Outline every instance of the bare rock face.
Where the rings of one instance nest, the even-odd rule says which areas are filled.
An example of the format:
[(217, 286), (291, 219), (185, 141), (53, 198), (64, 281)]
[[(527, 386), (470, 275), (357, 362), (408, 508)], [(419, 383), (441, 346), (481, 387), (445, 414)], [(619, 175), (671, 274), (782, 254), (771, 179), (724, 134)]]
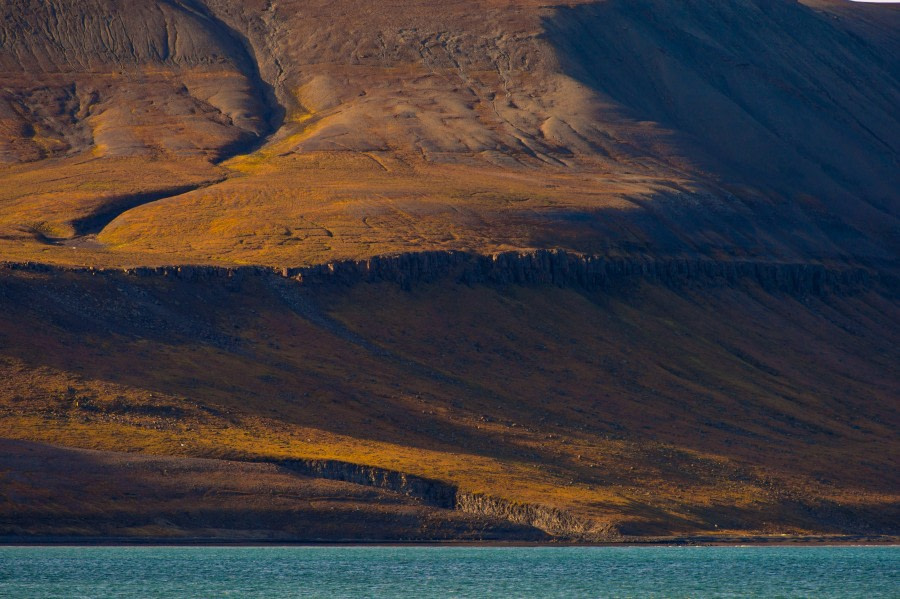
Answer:
[[(654, 122), (672, 131), (673, 154), (684, 156), (733, 188), (792, 198), (816, 217), (827, 211), (868, 232), (897, 227), (900, 153), (900, 124), (895, 106), (900, 93), (900, 70), (896, 43), (885, 46), (879, 28), (864, 25), (870, 9), (841, 7), (835, 16), (835, 3), (744, 0), (726, 3), (614, 0), (559, 9), (546, 23), (548, 35), (560, 55), (564, 70), (602, 97), (613, 101), (637, 119)], [(899, 11), (881, 10), (887, 23), (900, 24)]]
[(342, 484), (344, 478), (296, 475), (296, 471), (268, 463), (247, 463), (185, 458), (157, 458), (135, 454), (74, 450), (2, 439), (2, 464), (18, 474), (19, 497), (39, 489), (53, 498), (48, 502), (4, 502), (0, 507), (0, 537), (50, 541), (55, 538), (82, 538), (128, 539), (138, 529), (163, 533), (167, 542), (201, 538), (252, 541), (309, 541), (342, 538), (346, 540), (398, 539), (470, 539), (543, 540), (547, 536), (538, 529), (492, 517), (424, 504), (382, 485)]
[(196, 282), (229, 280), (238, 283), (247, 277), (279, 277), (293, 280), (308, 286), (337, 285), (353, 286), (362, 283), (394, 282), (407, 290), (416, 285), (444, 280), (466, 284), (549, 286), (595, 290), (637, 281), (660, 283), (671, 288), (689, 287), (698, 288), (734, 287), (746, 283), (757, 285), (768, 291), (797, 296), (858, 293), (880, 286), (886, 289), (897, 289), (897, 279), (865, 268), (829, 268), (821, 264), (674, 259), (668, 260), (581, 255), (560, 250), (540, 250), (532, 252), (505, 252), (489, 256), (460, 252), (424, 252), (377, 256), (361, 261), (351, 260), (311, 266), (290, 268), (187, 266), (137, 267), (121, 269), (59, 267), (41, 263), (0, 262), (0, 270), (43, 273), (89, 273), (110, 276), (124, 274), (128, 276), (165, 278)]

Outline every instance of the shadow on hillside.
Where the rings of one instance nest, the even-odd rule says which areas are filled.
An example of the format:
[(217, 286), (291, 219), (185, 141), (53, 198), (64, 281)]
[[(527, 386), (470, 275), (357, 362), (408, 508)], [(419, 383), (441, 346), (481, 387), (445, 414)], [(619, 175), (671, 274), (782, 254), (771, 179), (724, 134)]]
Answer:
[[(333, 326), (293, 309), (267, 279), (189, 281), (159, 275), (147, 277), (85, 274), (9, 274), (0, 279), (0, 341), (4, 350), (0, 367), (13, 369), (11, 390), (2, 399), (9, 410), (62, 422), (93, 422), (102, 436), (108, 423), (129, 422), (167, 435), (186, 426), (267, 427), (279, 422), (402, 447), (531, 463), (592, 484), (608, 484), (623, 475), (573, 460), (578, 451), (552, 440), (561, 434), (586, 440), (598, 450), (609, 442), (661, 443), (737, 459), (759, 459), (809, 473), (829, 468), (836, 453), (854, 462), (841, 470), (847, 481), (868, 477), (887, 457), (852, 453), (866, 442), (870, 451), (889, 443), (883, 432), (896, 418), (886, 398), (896, 390), (891, 332), (896, 330), (896, 305), (874, 294), (801, 298), (753, 287), (704, 286), (697, 289), (638, 284), (591, 293), (554, 287), (467, 285), (448, 279), (406, 291), (393, 284), (324, 287), (317, 298)], [(91, 400), (74, 405), (66, 387), (73, 387)], [(156, 410), (125, 411), (130, 399)], [(273, 432), (262, 447), (279, 447), (279, 435)], [(654, 470), (668, 459), (645, 458)], [(189, 408), (188, 412), (164, 411), (166, 405)], [(183, 414), (195, 414), (197, 422), (184, 422)], [(252, 440), (240, 450), (257, 450)]]
[(174, 197), (221, 182), (221, 179), (196, 184), (192, 184), (169, 188), (156, 191), (111, 198), (108, 199), (92, 213), (71, 221), (75, 237), (90, 235), (99, 233), (114, 220), (124, 213), (140, 206), (161, 200)]
[(164, 456), (81, 450), (0, 438), (0, 470), (14, 473), (4, 491), (11, 491), (10, 500), (0, 504), (0, 539), (26, 541), (35, 536), (52, 541), (124, 539), (136, 542), (164, 539), (168, 542), (309, 540), (368, 540), (496, 538), (536, 540), (544, 534), (528, 527), (424, 506), (402, 494), (341, 482), (306, 477), (274, 465)]
[[(672, 139), (682, 153), (715, 179), (794, 199), (800, 194), (818, 196), (825, 205), (821, 219), (835, 219), (864, 230), (885, 231), (883, 218), (900, 226), (896, 191), (900, 186), (900, 146), (900, 122), (894, 100), (900, 96), (900, 62), (892, 62), (864, 38), (840, 28), (833, 18), (796, 2), (741, 1), (722, 3), (700, 1), (670, 2), (663, 0), (608, 0), (591, 4), (557, 8), (543, 23), (549, 41), (555, 46), (565, 72), (603, 96), (614, 101), (638, 121), (653, 121), (679, 133)], [(789, 217), (793, 226), (806, 233), (805, 216), (782, 210), (778, 217)], [(767, 213), (757, 214), (756, 199), (748, 206), (760, 228), (768, 225)], [(699, 211), (689, 211), (682, 220), (696, 217)], [(651, 139), (645, 151), (654, 151)]]
[(515, 222), (528, 232), (527, 246), (541, 248), (562, 248), (593, 255), (617, 254), (660, 257), (701, 257), (717, 259), (740, 259), (806, 262), (810, 259), (843, 262), (850, 254), (856, 259), (876, 265), (893, 260), (892, 246), (898, 244), (898, 239), (870, 235), (830, 214), (805, 212), (797, 203), (782, 202), (759, 196), (734, 195), (725, 191), (717, 192), (684, 189), (660, 192), (650, 196), (629, 198), (636, 208), (628, 210), (600, 209), (573, 209), (547, 210), (504, 217), (510, 222)]

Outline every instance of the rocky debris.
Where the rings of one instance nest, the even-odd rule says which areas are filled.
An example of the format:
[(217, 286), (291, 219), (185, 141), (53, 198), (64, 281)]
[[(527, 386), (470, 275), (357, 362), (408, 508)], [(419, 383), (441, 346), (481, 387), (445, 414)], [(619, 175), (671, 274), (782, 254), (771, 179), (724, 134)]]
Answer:
[(451, 251), (425, 251), (373, 257), (365, 260), (351, 260), (311, 266), (274, 268), (261, 266), (222, 267), (185, 265), (177, 266), (106, 268), (59, 266), (33, 262), (0, 262), (0, 269), (43, 273), (75, 272), (99, 275), (121, 274), (140, 277), (167, 277), (190, 281), (226, 280), (237, 283), (248, 277), (281, 277), (295, 280), (305, 285), (338, 284), (351, 285), (363, 282), (392, 282), (407, 288), (452, 276), (462, 284), (484, 284), (574, 287), (592, 290), (630, 280), (645, 280), (670, 286), (735, 286), (745, 281), (758, 284), (767, 291), (801, 295), (822, 295), (828, 293), (853, 293), (873, 287), (878, 281), (893, 282), (873, 270), (857, 267), (829, 268), (821, 264), (751, 261), (720, 261), (708, 259), (590, 256), (556, 249), (521, 252), (507, 252), (490, 255)]
[(11, 0), (0, 5), (0, 75), (5, 81), (0, 93), (0, 120), (10, 125), (12, 134), (0, 138), (0, 162), (18, 162), (93, 151), (100, 156), (201, 156), (220, 160), (255, 147), (280, 124), (281, 108), (271, 100), (267, 85), (260, 78), (256, 61), (244, 45), (242, 36), (197, 2), (145, 2), (136, 4), (114, 0), (86, 0), (79, 2), (32, 0)]
[(554, 535), (575, 538), (586, 538), (592, 528), (590, 523), (583, 521), (560, 509), (544, 506), (510, 501), (478, 493), (457, 493), (456, 500), (456, 509), (468, 513), (494, 517), (516, 523), (520, 523), (529, 525)]
[[(74, 449), (18, 440), (0, 439), (0, 463), (4, 471), (14, 472), (14, 481), (4, 487), (10, 499), (0, 503), (0, 536), (7, 542), (59, 541), (180, 542), (224, 542), (421, 541), (468, 540), (543, 541), (547, 535), (533, 528), (492, 518), (439, 509), (384, 489), (304, 476), (271, 463)], [(45, 498), (48, 493), (57, 501), (49, 506)], [(68, 506), (55, 512), (52, 505)]]
[(569, 538), (584, 538), (591, 528), (590, 524), (581, 520), (562, 510), (545, 506), (511, 501), (478, 493), (464, 492), (454, 485), (444, 482), (377, 467), (360, 465), (336, 460), (289, 460), (278, 464), (306, 476), (347, 482), (389, 490), (417, 499), (430, 506), (461, 511), (465, 513), (498, 519), (535, 528), (554, 536)]

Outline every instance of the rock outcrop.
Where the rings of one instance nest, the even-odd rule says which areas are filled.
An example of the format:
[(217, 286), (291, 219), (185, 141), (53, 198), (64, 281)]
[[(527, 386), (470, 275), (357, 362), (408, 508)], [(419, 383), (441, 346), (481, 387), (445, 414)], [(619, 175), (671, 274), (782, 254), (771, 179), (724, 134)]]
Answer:
[(451, 484), (392, 470), (333, 460), (288, 460), (278, 464), (306, 476), (347, 482), (389, 490), (417, 499), (430, 506), (461, 511), (465, 513), (489, 517), (532, 527), (554, 536), (566, 538), (582, 538), (589, 532), (591, 526), (561, 509), (527, 503), (515, 502), (479, 493), (466, 492)]
[(335, 460), (286, 460), (279, 465), (306, 476), (335, 480), (390, 490), (420, 500), (428, 505), (448, 509), (455, 509), (457, 505), (457, 488), (453, 485), (440, 481), (425, 478), (396, 471)]
[(609, 538), (609, 534), (600, 534), (594, 531), (590, 523), (582, 520), (565, 511), (556, 508), (540, 505), (510, 501), (479, 493), (457, 492), (455, 508), (466, 513), (493, 517), (534, 527), (553, 535), (567, 538), (599, 540)]
[(193, 281), (224, 279), (238, 281), (246, 277), (278, 276), (309, 285), (391, 282), (406, 287), (450, 277), (463, 284), (485, 284), (575, 287), (593, 290), (629, 280), (645, 280), (670, 286), (733, 286), (745, 282), (757, 283), (767, 291), (798, 295), (834, 293), (851, 293), (872, 287), (878, 280), (890, 283), (892, 279), (870, 269), (855, 267), (829, 268), (821, 264), (750, 261), (718, 261), (707, 259), (668, 259), (590, 256), (559, 250), (536, 250), (529, 252), (507, 252), (489, 255), (450, 251), (417, 252), (374, 257), (364, 260), (350, 260), (312, 266), (275, 268), (260, 266), (221, 267), (193, 265), (148, 267), (104, 268), (59, 266), (33, 262), (0, 262), (0, 269), (40, 272), (86, 272), (98, 275), (121, 274), (140, 277), (169, 277)]
[(620, 280), (637, 278), (670, 285), (734, 285), (745, 279), (758, 283), (767, 290), (798, 294), (821, 294), (829, 290), (844, 291), (863, 288), (872, 284), (876, 275), (871, 271), (859, 268), (829, 269), (820, 264), (737, 261), (716, 261), (704, 259), (666, 259), (589, 256), (558, 250), (537, 250), (530, 252), (507, 252), (487, 256), (456, 252), (426, 252), (377, 257), (362, 261), (348, 261), (297, 269), (282, 269), (282, 275), (304, 282), (320, 282), (333, 281), (351, 284), (360, 281), (391, 281), (405, 286), (434, 280), (452, 274), (461, 282), (468, 283), (572, 286), (592, 289), (601, 288)]

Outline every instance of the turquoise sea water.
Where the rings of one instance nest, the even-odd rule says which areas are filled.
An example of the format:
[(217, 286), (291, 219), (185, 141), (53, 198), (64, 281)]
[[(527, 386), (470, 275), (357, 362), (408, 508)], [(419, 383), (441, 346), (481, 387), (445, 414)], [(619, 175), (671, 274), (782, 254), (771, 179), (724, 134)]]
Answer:
[(571, 547), (549, 548), (441, 547), (88, 547), (0, 547), (0, 596), (21, 599), (53, 597), (77, 598), (294, 597), (768, 597), (900, 597), (900, 547)]

